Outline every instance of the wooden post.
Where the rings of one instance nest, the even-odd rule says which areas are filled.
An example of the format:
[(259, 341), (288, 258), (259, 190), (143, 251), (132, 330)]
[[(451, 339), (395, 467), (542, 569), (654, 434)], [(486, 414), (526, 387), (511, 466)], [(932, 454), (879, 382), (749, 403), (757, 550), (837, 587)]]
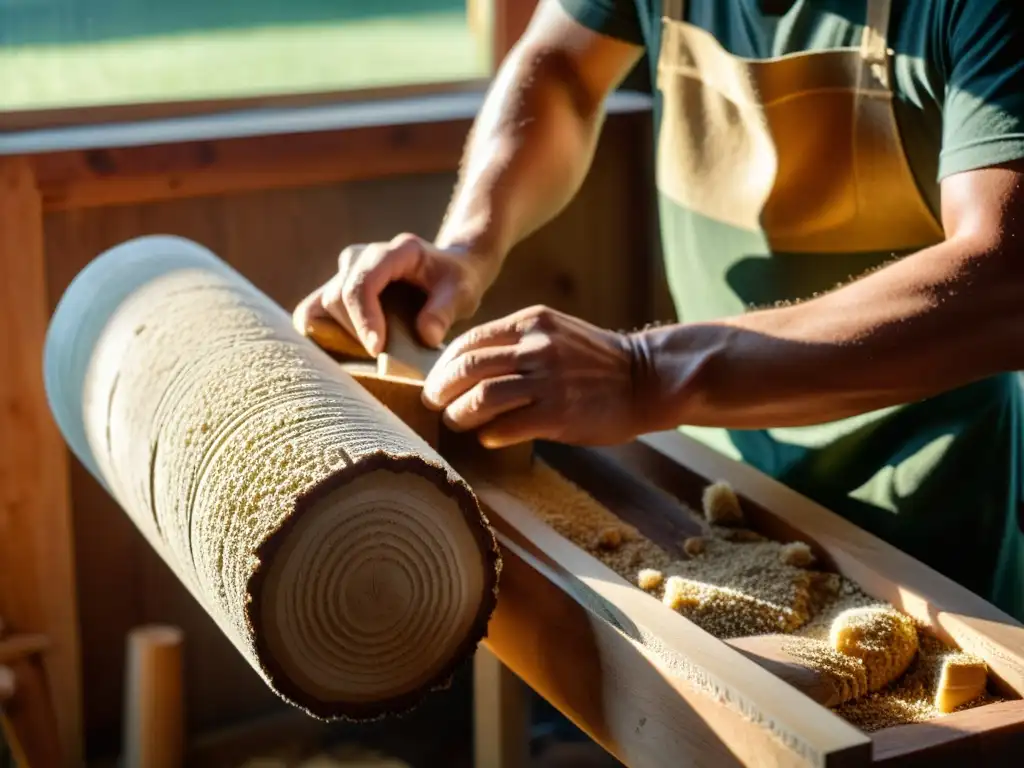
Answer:
[(45, 634), (53, 645), (43, 657), (43, 675), (52, 702), (22, 701), (20, 707), (54, 706), (57, 731), (52, 737), (59, 745), (63, 765), (78, 765), (82, 758), (82, 714), (79, 646), (69, 494), (67, 451), (50, 416), (42, 379), (42, 351), (48, 315), (44, 252), (42, 204), (29, 159), (0, 157), (0, 303), (4, 328), (0, 336), (0, 611), (12, 632)]
[(181, 768), (184, 764), (185, 730), (184, 717), (183, 664), (182, 653), (183, 633), (175, 627), (163, 626), (145, 626), (133, 630), (128, 636), (124, 725), (124, 765), (128, 768)]
[(525, 684), (484, 645), (480, 645), (474, 657), (474, 768), (526, 768), (529, 753), (528, 708)]

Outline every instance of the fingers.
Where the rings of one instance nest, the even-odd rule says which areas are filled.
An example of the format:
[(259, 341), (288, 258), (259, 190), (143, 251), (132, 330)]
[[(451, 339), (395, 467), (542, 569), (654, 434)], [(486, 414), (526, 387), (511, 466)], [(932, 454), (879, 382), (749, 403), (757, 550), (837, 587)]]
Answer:
[(499, 449), (534, 440), (556, 440), (560, 437), (556, 425), (560, 423), (560, 419), (554, 418), (548, 410), (538, 402), (522, 408), (506, 412), (478, 430), (478, 441), (487, 449)]
[(508, 375), (484, 380), (478, 383), (454, 400), (444, 411), (443, 418), (445, 425), (453, 431), (462, 432), (474, 430), (504, 414), (531, 404), (537, 389), (537, 381), (518, 375)]
[(460, 285), (454, 280), (445, 280), (435, 284), (417, 318), (417, 331), (424, 343), (431, 347), (438, 347), (444, 339), (455, 319), (455, 314), (458, 308)]
[(330, 317), (322, 304), (322, 296), (323, 288), (321, 287), (305, 297), (295, 308), (292, 315), (294, 327), (302, 334), (314, 321)]
[(430, 407), (441, 409), (448, 407), (458, 398), (483, 380), (521, 373), (520, 368), (521, 351), (515, 344), (470, 350), (449, 362), (439, 361), (430, 372), (424, 384), (423, 392), (424, 402)]
[[(476, 349), (514, 344), (520, 341), (522, 334), (516, 313), (500, 319), (481, 324), (470, 329), (452, 341), (438, 360), (432, 372), (439, 376), (460, 357)], [(428, 376), (428, 383), (432, 380)]]
[(322, 303), (324, 308), (341, 324), (353, 332), (370, 354), (377, 356), (385, 346), (386, 324), (380, 301), (380, 294), (389, 283), (401, 280), (422, 283), (420, 277), (421, 265), (424, 254), (422, 241), (412, 236), (401, 236), (388, 243), (378, 243), (366, 246), (353, 246), (345, 250), (339, 260), (339, 273), (324, 286)]

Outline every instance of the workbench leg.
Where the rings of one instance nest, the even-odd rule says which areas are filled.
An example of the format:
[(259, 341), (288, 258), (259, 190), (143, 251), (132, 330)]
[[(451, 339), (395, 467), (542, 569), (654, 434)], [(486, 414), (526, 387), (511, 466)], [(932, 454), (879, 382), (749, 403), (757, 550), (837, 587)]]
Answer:
[(52, 644), (43, 657), (43, 669), (51, 703), (18, 700), (17, 707), (52, 706), (56, 715), (58, 741), (64, 765), (79, 765), (82, 760), (82, 715), (80, 658), (66, 448), (51, 417), (45, 395), (42, 370), (42, 351), (49, 314), (44, 247), (42, 203), (30, 162), (27, 158), (0, 157), (0, 321), (4, 325), (0, 338), (0, 561), (4, 576), (0, 581), (0, 615), (14, 633), (45, 633)]
[(474, 658), (474, 768), (525, 768), (529, 758), (529, 717), (526, 685), (485, 646), (480, 644)]

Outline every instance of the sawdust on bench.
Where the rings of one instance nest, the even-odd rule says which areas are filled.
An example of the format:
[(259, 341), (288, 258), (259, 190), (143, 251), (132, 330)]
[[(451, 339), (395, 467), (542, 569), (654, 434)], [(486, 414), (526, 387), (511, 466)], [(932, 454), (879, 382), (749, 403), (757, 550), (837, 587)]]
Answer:
[[(838, 615), (851, 608), (887, 605), (866, 595), (858, 586), (841, 575), (811, 570), (791, 563), (806, 563), (806, 557), (793, 558), (793, 546), (767, 539), (746, 529), (707, 524), (701, 553), (687, 559), (672, 556), (539, 459), (529, 473), (511, 473), (502, 480), (502, 488), (527, 505), (562, 536), (589, 552), (621, 577), (650, 593), (720, 640), (778, 632), (792, 635), (797, 656), (815, 666), (823, 676), (864, 689), (853, 681), (850, 660), (829, 646), (829, 630)], [(944, 658), (958, 652), (918, 626), (919, 651), (907, 671), (889, 687), (838, 706), (832, 711), (866, 732), (943, 716), (934, 703), (939, 674)], [(987, 694), (959, 708), (968, 709), (999, 700)]]

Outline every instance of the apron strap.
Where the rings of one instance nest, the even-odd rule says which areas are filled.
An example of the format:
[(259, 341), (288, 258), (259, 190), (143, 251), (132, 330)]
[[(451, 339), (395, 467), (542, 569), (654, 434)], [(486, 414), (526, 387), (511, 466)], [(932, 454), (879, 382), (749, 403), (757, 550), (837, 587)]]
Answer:
[(891, 8), (891, 0), (867, 0), (867, 16), (860, 47), (861, 56), (871, 67), (873, 74), (880, 80), (879, 84), (889, 90), (890, 80), (888, 69), (889, 50), (887, 41), (887, 37)]
[(661, 4), (663, 17), (675, 21), (684, 21), (685, 0), (662, 0)]

